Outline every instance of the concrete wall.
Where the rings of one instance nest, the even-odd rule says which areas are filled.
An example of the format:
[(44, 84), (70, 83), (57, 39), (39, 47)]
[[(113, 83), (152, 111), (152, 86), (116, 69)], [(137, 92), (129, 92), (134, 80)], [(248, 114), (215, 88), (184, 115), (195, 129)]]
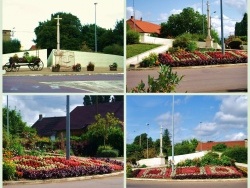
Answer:
[[(19, 57), (23, 57), (23, 56), (26, 51), (22, 52), (13, 53), (3, 54), (2, 61), (2, 65), (5, 65), (8, 61), (9, 63), (9, 58), (15, 55), (16, 53), (18, 56)], [(45, 49), (41, 49), (40, 51), (39, 49), (39, 56), (43, 63), (44, 63), (44, 67), (47, 67), (47, 50)], [(27, 51), (31, 57), (31, 55), (35, 56), (38, 55), (38, 53), (37, 55), (38, 51), (34, 50), (32, 51)], [(28, 68), (25, 66), (21, 67), (19, 68)]]
[[(199, 158), (203, 156), (207, 153), (207, 151), (203, 151), (201, 152), (194, 153), (190, 154), (180, 155), (174, 156), (174, 163), (175, 165), (181, 161), (183, 161), (187, 159), (190, 159)], [(172, 160), (172, 156), (169, 156), (168, 159), (169, 161)]]
[(146, 34), (142, 35), (141, 35), (140, 39), (141, 41), (139, 42), (144, 43), (157, 44), (168, 45), (172, 47), (174, 39), (168, 39), (153, 37), (149, 36)]
[[(122, 56), (115, 55), (105, 54), (90, 52), (71, 51), (63, 51), (66, 52), (70, 52), (74, 54), (74, 60), (72, 59), (75, 63), (80, 63), (82, 67), (86, 67), (90, 61), (91, 62), (93, 63), (98, 67), (107, 67), (115, 62), (118, 64), (118, 67), (124, 67), (124, 57)], [(48, 63), (51, 67), (51, 65), (55, 65), (59, 58), (54, 56), (55, 50), (53, 50), (48, 59)], [(66, 61), (70, 60), (66, 57), (65, 60)], [(72, 62), (68, 64), (72, 65), (71, 64)]]
[(148, 167), (160, 166), (165, 165), (165, 158), (151, 158), (149, 159), (143, 159), (138, 161), (138, 165), (140, 166), (142, 165), (146, 165)]

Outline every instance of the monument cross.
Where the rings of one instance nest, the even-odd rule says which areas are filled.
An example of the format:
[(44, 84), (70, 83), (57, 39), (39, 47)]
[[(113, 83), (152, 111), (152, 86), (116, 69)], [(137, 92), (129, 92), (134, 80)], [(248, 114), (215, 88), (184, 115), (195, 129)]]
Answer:
[(60, 16), (58, 15), (57, 14), (57, 18), (53, 18), (57, 20), (57, 53), (59, 53), (60, 49), (60, 25), (59, 20), (63, 18), (58, 17)]
[(211, 36), (211, 25), (210, 21), (211, 23), (210, 16), (210, 8), (209, 1), (207, 1), (207, 33), (206, 44), (206, 48), (213, 48), (213, 40)]

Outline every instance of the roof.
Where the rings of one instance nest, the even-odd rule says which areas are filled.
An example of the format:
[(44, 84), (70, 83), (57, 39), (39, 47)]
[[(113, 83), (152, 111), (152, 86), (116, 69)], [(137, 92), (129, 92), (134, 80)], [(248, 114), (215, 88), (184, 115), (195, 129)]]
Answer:
[[(95, 122), (95, 115), (99, 114), (103, 117), (109, 112), (114, 114), (119, 120), (123, 122), (124, 120), (124, 111), (123, 104), (122, 100), (117, 102), (105, 103), (101, 103), (97, 105), (79, 106), (76, 107), (70, 114), (70, 124), (71, 130), (74, 130), (83, 129), (94, 122)], [(55, 130), (59, 131), (60, 130), (65, 130), (66, 120), (66, 118), (60, 122), (56, 125)]]
[(127, 24), (129, 25), (131, 29), (135, 29), (137, 31), (141, 33), (155, 33), (160, 34), (160, 32), (161, 26), (156, 24), (144, 21), (141, 20), (143, 19), (138, 20), (134, 19), (132, 15), (131, 17), (128, 21), (127, 19)]
[[(117, 118), (122, 122), (124, 121), (124, 105), (123, 101), (119, 101), (117, 102), (105, 103), (101, 103), (97, 105), (79, 106), (77, 106), (74, 110), (70, 112), (70, 129), (73, 130), (83, 130), (89, 125), (95, 122), (95, 115), (100, 114), (103, 118), (108, 112), (110, 113), (114, 113), (114, 116)], [(52, 117), (40, 118), (42, 119), (36, 121), (32, 127), (36, 129), (39, 136), (50, 136), (54, 134), (55, 132), (60, 131), (64, 131), (66, 128), (66, 118), (65, 116), (63, 117)], [(120, 124), (123, 125), (123, 123)]]
[(46, 117), (41, 119), (40, 119), (35, 122), (32, 127), (36, 129), (39, 136), (50, 136), (54, 134), (55, 133), (54, 128), (57, 124), (58, 123), (64, 119), (66, 118), (64, 117)]
[(227, 141), (213, 142), (209, 142), (205, 143), (199, 142), (196, 148), (196, 151), (201, 151), (201, 150), (203, 151), (212, 150), (212, 147), (218, 144), (220, 144), (224, 143), (224, 144), (228, 146), (226, 147), (236, 147), (234, 146), (246, 147), (246, 142), (245, 140), (242, 140), (238, 141)]

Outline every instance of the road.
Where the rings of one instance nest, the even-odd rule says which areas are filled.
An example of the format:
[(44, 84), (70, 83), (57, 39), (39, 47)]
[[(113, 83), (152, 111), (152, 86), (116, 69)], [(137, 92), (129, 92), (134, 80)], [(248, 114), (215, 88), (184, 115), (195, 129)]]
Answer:
[(97, 74), (95, 75), (69, 75), (71, 76), (63, 75), (39, 76), (3, 76), (3, 92), (6, 93), (68, 93), (66, 92), (75, 93), (111, 93), (109, 92), (116, 93), (124, 93), (124, 83), (123, 74)]
[(127, 188), (172, 188), (183, 188), (181, 187), (190, 188), (235, 188), (247, 188), (247, 180), (241, 180), (237, 181), (233, 180), (233, 181), (228, 180), (210, 181), (205, 181), (199, 180), (201, 181), (187, 181), (183, 180), (179, 181), (134, 181), (128, 180), (127, 183)]
[[(176, 91), (178, 93), (186, 93), (184, 92), (193, 93), (199, 93), (222, 92), (247, 92), (247, 64), (239, 64), (237, 65), (232, 65), (212, 66), (204, 67), (182, 68), (173, 68), (173, 72), (177, 72), (178, 76), (182, 75), (184, 76), (179, 85), (177, 86)], [(129, 92), (133, 87), (137, 86), (142, 79), (144, 83), (147, 83), (148, 75), (150, 75), (157, 79), (159, 74), (158, 75), (159, 68), (154, 70), (142, 70), (144, 71), (135, 70), (127, 71), (127, 88)]]
[(108, 177), (99, 179), (95, 179), (76, 181), (66, 182), (62, 180), (60, 183), (50, 183), (32, 184), (22, 184), (6, 185), (2, 187), (7, 188), (32, 188), (34, 187), (39, 188), (53, 188), (57, 187), (64, 188), (70, 188), (68, 187), (75, 188), (84, 188), (82, 187), (91, 188), (123, 188), (124, 186), (123, 174), (118, 176)]

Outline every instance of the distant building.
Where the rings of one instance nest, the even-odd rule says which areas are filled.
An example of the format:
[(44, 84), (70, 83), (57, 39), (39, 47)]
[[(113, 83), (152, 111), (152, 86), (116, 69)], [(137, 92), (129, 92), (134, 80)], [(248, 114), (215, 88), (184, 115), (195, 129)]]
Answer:
[(11, 39), (11, 30), (3, 30), (2, 33), (3, 37), (3, 41), (10, 41)]
[(151, 34), (159, 35), (160, 33), (161, 26), (153, 23), (147, 22), (142, 20), (142, 18), (139, 20), (134, 19), (134, 18), (132, 15), (131, 18), (125, 22), (129, 25), (129, 26), (131, 30), (134, 30), (142, 34), (150, 35)]
[(204, 142), (199, 142), (196, 148), (196, 151), (207, 151), (212, 150), (212, 147), (218, 144), (224, 144), (228, 147), (237, 147), (235, 146), (243, 147), (247, 147), (248, 143), (248, 141), (246, 138), (245, 140), (235, 141), (228, 141), (214, 142), (210, 142), (202, 143)]
[[(110, 113), (114, 113), (114, 116), (120, 120), (120, 124), (122, 129), (123, 129), (124, 116), (124, 106), (122, 101), (116, 101), (118, 102), (105, 103), (101, 103), (97, 105), (79, 106), (77, 106), (74, 110), (70, 112), (70, 123), (71, 135), (78, 136), (82, 134), (87, 131), (87, 127), (93, 123), (95, 122), (95, 115), (100, 114), (101, 114), (103, 118), (108, 112)], [(61, 134), (65, 134), (66, 130), (66, 118), (65, 116), (61, 117), (44, 117), (40, 114), (38, 119), (32, 126), (32, 128), (36, 129), (38, 135), (42, 137), (48, 137), (52, 139), (57, 138), (55, 137), (60, 137)]]

